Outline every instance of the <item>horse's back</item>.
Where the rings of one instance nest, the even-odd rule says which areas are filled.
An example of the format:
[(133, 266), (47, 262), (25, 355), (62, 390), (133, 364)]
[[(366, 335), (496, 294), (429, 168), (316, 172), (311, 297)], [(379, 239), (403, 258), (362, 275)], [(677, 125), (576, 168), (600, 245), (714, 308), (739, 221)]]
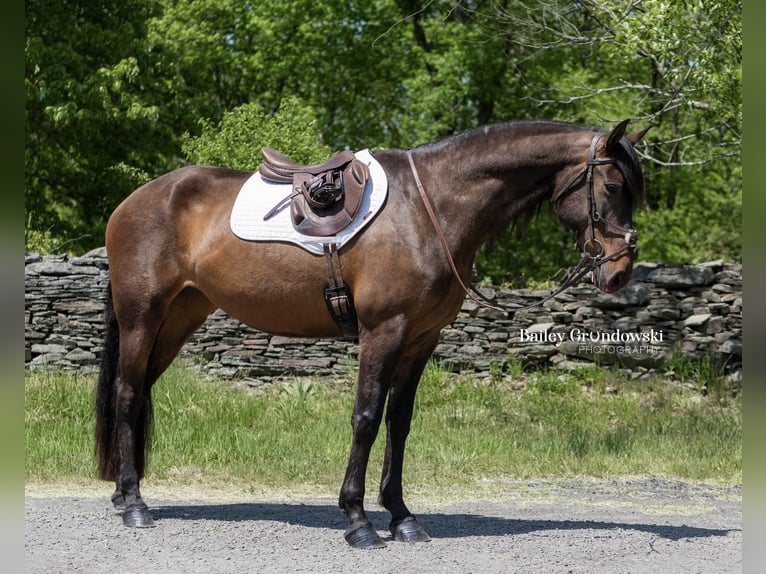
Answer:
[(128, 196), (115, 210), (110, 218), (108, 227), (114, 225), (122, 218), (140, 215), (141, 219), (164, 216), (176, 217), (182, 209), (207, 206), (208, 203), (215, 204), (233, 202), (237, 192), (252, 172), (209, 166), (194, 165), (180, 168), (167, 173), (141, 186)]
[(239, 189), (252, 173), (224, 168), (194, 165), (180, 168), (165, 174), (141, 186), (131, 194), (114, 210), (107, 224), (106, 237), (107, 251), (111, 259), (118, 246), (127, 242), (137, 246), (152, 242), (163, 243), (166, 250), (183, 245), (197, 233), (226, 216), (230, 211)]

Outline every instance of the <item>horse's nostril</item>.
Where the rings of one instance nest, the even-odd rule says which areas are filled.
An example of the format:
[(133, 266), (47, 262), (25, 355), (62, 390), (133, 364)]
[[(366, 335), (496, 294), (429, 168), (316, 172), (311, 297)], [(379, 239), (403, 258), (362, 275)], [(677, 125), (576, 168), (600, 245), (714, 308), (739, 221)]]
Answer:
[(612, 276), (608, 283), (608, 287), (610, 291), (615, 291), (619, 289), (623, 286), (625, 280), (626, 274), (624, 271), (618, 271)]

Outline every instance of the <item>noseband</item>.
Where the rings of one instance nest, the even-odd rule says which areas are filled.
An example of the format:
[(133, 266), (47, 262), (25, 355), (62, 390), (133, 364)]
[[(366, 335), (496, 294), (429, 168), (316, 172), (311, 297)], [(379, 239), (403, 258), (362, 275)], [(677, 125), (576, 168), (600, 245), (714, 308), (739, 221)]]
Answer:
[[(602, 217), (596, 205), (593, 173), (595, 166), (609, 164), (619, 165), (615, 157), (596, 157), (596, 148), (602, 134), (595, 133), (591, 142), (585, 166), (570, 181), (560, 192), (554, 193), (551, 200), (555, 210), (560, 200), (581, 187), (580, 183), (584, 177), (588, 204), (588, 222), (585, 230), (589, 236), (583, 244), (581, 259), (573, 268), (566, 272), (561, 284), (555, 291), (536, 303), (524, 306), (511, 307), (493, 303), (474, 286), (467, 287), (461, 278), (453, 259), (447, 242), (437, 218), (433, 204), (420, 179), (410, 149), (406, 152), (416, 185), (430, 219), (435, 229), (453, 274), (462, 289), (474, 302), (486, 308), (504, 312), (513, 312), (539, 306), (581, 280), (590, 271), (595, 284), (595, 272), (606, 262), (616, 259), (626, 252), (634, 252), (637, 244), (637, 232), (633, 227), (627, 228), (611, 222)], [(600, 223), (606, 228), (611, 228), (624, 236), (625, 245), (610, 255), (604, 257), (605, 249), (603, 244), (595, 235), (595, 226)]]

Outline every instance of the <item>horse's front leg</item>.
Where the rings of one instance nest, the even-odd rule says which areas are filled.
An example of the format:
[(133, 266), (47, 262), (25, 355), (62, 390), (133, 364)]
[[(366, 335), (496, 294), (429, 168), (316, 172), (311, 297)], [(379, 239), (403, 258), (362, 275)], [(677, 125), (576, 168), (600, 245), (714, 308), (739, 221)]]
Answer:
[(339, 497), (339, 507), (348, 519), (348, 527), (344, 536), (350, 545), (357, 548), (385, 548), (385, 544), (372, 526), (364, 511), (365, 481), (370, 452), (377, 435), (382, 418), (389, 384), (399, 358), (400, 333), (385, 329), (386, 333), (375, 336), (368, 333), (360, 334), (359, 371), (354, 408), (351, 422), (353, 435), (348, 464)]
[(421, 376), (436, 343), (434, 340), (415, 360), (403, 364), (397, 373), (389, 394), (386, 416), (387, 439), (380, 488), (379, 503), (391, 512), (390, 532), (395, 540), (406, 542), (423, 542), (430, 541), (430, 537), (404, 503), (402, 482), (403, 462), (406, 440), (409, 433), (413, 412), (415, 396)]

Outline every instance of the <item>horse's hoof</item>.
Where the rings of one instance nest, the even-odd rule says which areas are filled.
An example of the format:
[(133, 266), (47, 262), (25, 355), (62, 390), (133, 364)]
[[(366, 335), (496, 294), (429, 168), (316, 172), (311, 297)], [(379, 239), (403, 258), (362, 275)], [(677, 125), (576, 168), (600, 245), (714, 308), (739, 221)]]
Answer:
[(370, 525), (362, 525), (346, 531), (344, 537), (350, 546), (361, 549), (385, 548), (386, 544)]
[(122, 514), (123, 524), (128, 527), (143, 528), (150, 528), (156, 526), (147, 507), (135, 507), (125, 510)]
[(430, 536), (418, 522), (414, 516), (409, 516), (400, 521), (392, 522), (389, 528), (395, 541), (412, 543), (419, 542), (427, 542), (431, 540)]

